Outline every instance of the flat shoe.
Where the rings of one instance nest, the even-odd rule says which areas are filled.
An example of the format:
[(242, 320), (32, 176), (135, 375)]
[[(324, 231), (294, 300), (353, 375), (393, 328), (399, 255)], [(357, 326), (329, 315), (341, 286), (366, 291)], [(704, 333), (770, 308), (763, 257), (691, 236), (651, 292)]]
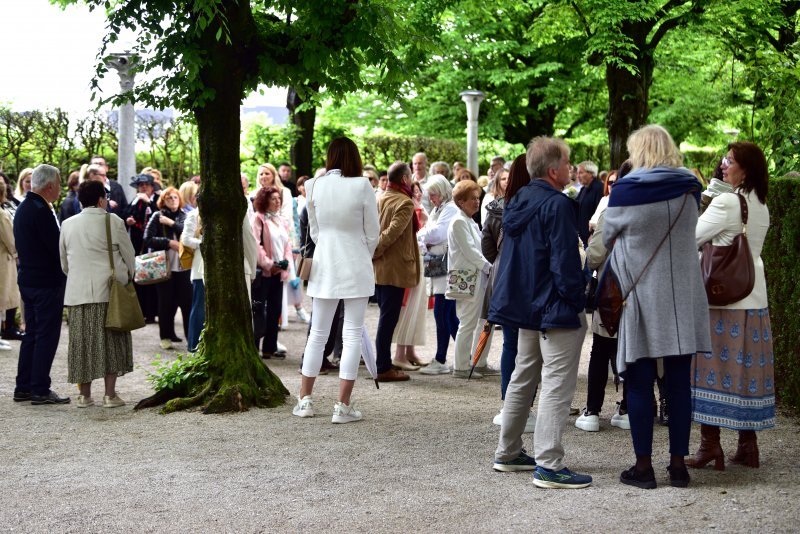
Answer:
[(655, 489), (657, 486), (653, 469), (651, 468), (644, 472), (640, 472), (635, 469), (635, 465), (629, 469), (621, 473), (620, 478), (620, 482), (624, 484), (634, 486), (643, 489)]
[(408, 362), (403, 362), (392, 359), (392, 365), (397, 369), (407, 371), (415, 371), (419, 370), (419, 367)]

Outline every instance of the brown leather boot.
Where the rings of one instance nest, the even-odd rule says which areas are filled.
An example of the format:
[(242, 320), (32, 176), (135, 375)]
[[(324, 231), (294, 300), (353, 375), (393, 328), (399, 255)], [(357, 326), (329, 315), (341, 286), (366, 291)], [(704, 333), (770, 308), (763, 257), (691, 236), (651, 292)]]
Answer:
[(758, 468), (760, 464), (759, 459), (759, 451), (757, 441), (757, 436), (755, 431), (740, 430), (739, 435), (738, 446), (735, 454), (729, 457), (729, 461), (734, 464), (743, 465), (754, 468)]
[(703, 468), (713, 460), (715, 470), (725, 471), (724, 456), (720, 443), (720, 428), (716, 426), (701, 424), (701, 443), (697, 452), (693, 458), (686, 459), (685, 463), (688, 467), (697, 468)]

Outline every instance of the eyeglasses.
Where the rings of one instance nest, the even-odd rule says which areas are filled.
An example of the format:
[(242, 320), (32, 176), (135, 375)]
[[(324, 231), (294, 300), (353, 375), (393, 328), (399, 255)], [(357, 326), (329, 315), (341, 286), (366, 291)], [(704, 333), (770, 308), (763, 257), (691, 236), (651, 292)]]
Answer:
[(727, 156), (726, 156), (722, 158), (721, 164), (726, 167), (730, 166), (735, 163), (734, 159)]

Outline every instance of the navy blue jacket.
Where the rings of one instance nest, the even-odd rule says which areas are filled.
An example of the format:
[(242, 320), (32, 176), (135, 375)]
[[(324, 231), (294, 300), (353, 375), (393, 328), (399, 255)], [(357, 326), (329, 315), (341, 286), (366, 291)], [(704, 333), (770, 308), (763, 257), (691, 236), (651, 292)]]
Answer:
[(585, 306), (585, 282), (578, 248), (577, 203), (540, 178), (522, 187), (506, 206), (503, 216), (504, 241), (495, 276), (495, 283), (489, 309), (488, 320), (493, 323), (524, 329), (544, 331), (553, 328), (579, 328), (581, 324), (579, 316)]
[(59, 287), (65, 283), (66, 277), (61, 268), (59, 245), (60, 231), (55, 214), (47, 201), (33, 191), (29, 192), (17, 209), (14, 219), (14, 237), (19, 259), (18, 278), (18, 285), (22, 287), (39, 288)]

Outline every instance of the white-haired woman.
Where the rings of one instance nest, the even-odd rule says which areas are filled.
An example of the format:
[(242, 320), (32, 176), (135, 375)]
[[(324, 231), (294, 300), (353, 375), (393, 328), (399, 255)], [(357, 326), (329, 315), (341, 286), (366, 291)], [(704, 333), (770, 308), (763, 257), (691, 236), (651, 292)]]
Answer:
[[(452, 188), (449, 182), (443, 175), (437, 174), (428, 178), (426, 187), (432, 207), (426, 226), (418, 232), (417, 237), (421, 248), (428, 258), (447, 258), (448, 250), (447, 240), (450, 224), (460, 211), (452, 199)], [(426, 367), (420, 370), (421, 374), (448, 374), (450, 370), (446, 363), (447, 350), (451, 336), (455, 341), (458, 325), (455, 301), (445, 299), (446, 281), (446, 270), (443, 274), (431, 277), (431, 290), (434, 297), (434, 318), (436, 323), (437, 347), (435, 359)]]
[(669, 133), (659, 125), (648, 125), (633, 133), (628, 140), (627, 146), (633, 171), (615, 183), (605, 214), (604, 245), (610, 251), (604, 276), (613, 271), (626, 298), (618, 333), (617, 369), (628, 384), (628, 412), (636, 464), (621, 474), (622, 483), (645, 489), (656, 488), (656, 481), (652, 465), (653, 416), (652, 409), (653, 383), (656, 377), (656, 360), (662, 358), (667, 401), (670, 408), (669, 421), (670, 463), (668, 468), (670, 484), (675, 487), (687, 487), (690, 478), (683, 459), (688, 453), (691, 412), (690, 370), (693, 355), (698, 352), (709, 352), (711, 348), (708, 324), (707, 301), (701, 275), (695, 239), (701, 186), (693, 174), (681, 166), (682, 158)]

